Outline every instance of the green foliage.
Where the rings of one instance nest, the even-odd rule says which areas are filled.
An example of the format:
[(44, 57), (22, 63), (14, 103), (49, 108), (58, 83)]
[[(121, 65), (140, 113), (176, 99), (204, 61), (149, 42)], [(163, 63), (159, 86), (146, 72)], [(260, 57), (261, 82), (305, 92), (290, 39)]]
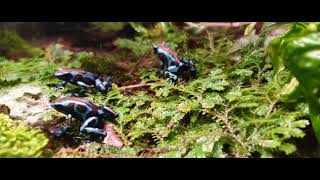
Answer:
[(107, 75), (111, 75), (110, 73), (117, 68), (115, 66), (116, 59), (112, 56), (110, 57), (106, 57), (98, 56), (96, 55), (91, 52), (82, 52), (80, 53), (79, 53), (75, 56), (74, 63), (75, 64), (81, 67), (81, 68), (90, 72)]
[(148, 29), (143, 26), (141, 22), (129, 22), (129, 25), (137, 32), (143, 34), (147, 34), (148, 33)]
[[(294, 90), (298, 83), (291, 76), (288, 71), (283, 71), (274, 78), (274, 72), (278, 72), (278, 66), (266, 63), (267, 55), (264, 45), (266, 37), (266, 31), (254, 41), (234, 52), (230, 53), (234, 40), (229, 34), (209, 33), (205, 36), (197, 37), (180, 30), (171, 23), (158, 23), (153, 27), (149, 28), (138, 22), (128, 23), (137, 31), (137, 35), (131, 39), (119, 38), (113, 42), (122, 52), (106, 57), (97, 56), (89, 52), (74, 53), (66, 51), (59, 44), (48, 49), (46, 58), (32, 58), (13, 62), (4, 58), (0, 59), (0, 83), (12, 86), (16, 83), (25, 82), (58, 83), (52, 74), (58, 66), (78, 68), (101, 74), (115, 75), (115, 78), (126, 76), (126, 71), (134, 71), (140, 74), (141, 84), (152, 84), (148, 90), (143, 89), (124, 92), (117, 84), (113, 84), (113, 90), (104, 96), (98, 93), (89, 93), (87, 98), (96, 103), (106, 104), (121, 115), (116, 121), (116, 130), (124, 140), (125, 148), (120, 151), (98, 143), (91, 144), (86, 150), (87, 155), (71, 154), (67, 157), (107, 157), (111, 154), (123, 155), (129, 157), (140, 157), (147, 151), (157, 154), (157, 157), (183, 157), (187, 158), (220, 157), (271, 157), (276, 153), (291, 154), (297, 149), (290, 139), (304, 137), (303, 129), (308, 125), (308, 109), (305, 103), (297, 101), (289, 102), (283, 100), (283, 95)], [(196, 79), (174, 85), (163, 79), (156, 77), (156, 69), (150, 68), (137, 68), (133, 66), (141, 63), (158, 60), (152, 52), (152, 44), (166, 41), (172, 49), (195, 61), (199, 72)], [(51, 88), (47, 94), (57, 96)], [(24, 68), (28, 66), (28, 71), (17, 71)], [(67, 92), (70, 87), (66, 87), (63, 93)], [(233, 56), (240, 56), (237, 61)], [(248, 26), (248, 33), (252, 27)]]
[(5, 158), (33, 158), (44, 157), (44, 151), (46, 146), (49, 140), (38, 130), (33, 129), (22, 124), (15, 126), (12, 120), (6, 115), (0, 114), (0, 157)]
[(56, 44), (49, 46), (46, 50), (46, 58), (47, 58), (49, 62), (53, 62), (57, 63), (61, 62), (65, 62), (71, 59), (71, 57), (73, 54), (73, 52), (66, 50), (63, 49), (63, 45), (61, 44)]
[[(285, 34), (279, 37), (272, 42), (270, 46), (270, 52), (275, 70), (274, 77), (275, 79), (286, 71), (289, 70), (292, 75), (296, 78), (296, 80), (292, 77), (288, 79), (287, 83), (289, 83), (287, 86), (291, 93), (290, 98), (295, 99), (300, 98), (302, 94), (308, 103), (310, 111), (310, 117), (317, 140), (320, 144), (320, 121), (319, 114), (320, 116), (319, 89), (319, 80), (318, 80), (320, 64), (319, 65), (320, 35), (320, 27), (319, 23), (294, 23), (289, 31)], [(298, 82), (294, 81), (298, 80)]]
[(26, 59), (22, 59), (16, 62), (14, 61), (3, 58), (0, 59), (1, 66), (0, 67), (0, 86), (4, 87), (8, 87), (16, 85), (16, 84), (33, 82), (38, 81), (48, 82), (49, 80), (53, 80), (53, 74), (56, 69), (58, 66), (55, 64), (48, 64), (48, 62), (46, 62), (44, 58), (40, 58), (34, 57), (35, 58)]
[(44, 57), (40, 57), (24, 58), (14, 61), (0, 56), (0, 87), (11, 87), (18, 84), (23, 83), (30, 83), (32, 82), (45, 84), (56, 83), (59, 81), (53, 75), (56, 70), (60, 67), (71, 68), (78, 68), (81, 66), (85, 66), (86, 59), (95, 57), (89, 53), (83, 52), (75, 56), (76, 60), (72, 61), (71, 60), (73, 52), (63, 49), (63, 45), (57, 44), (47, 48), (45, 54), (47, 55)]
[(136, 56), (141, 56), (149, 52), (153, 52), (151, 48), (153, 43), (161, 43), (164, 41), (168, 42), (169, 46), (169, 47), (174, 48), (185, 45), (185, 44), (187, 40), (187, 34), (182, 32), (178, 32), (174, 26), (170, 23), (157, 23), (153, 29), (147, 29), (140, 23), (134, 22), (130, 22), (132, 23), (128, 23), (139, 33), (139, 35), (134, 37), (134, 39), (127, 39), (119, 38), (113, 43), (120, 48), (127, 49), (131, 51)]
[(146, 53), (146, 52), (150, 50), (150, 44), (148, 44), (144, 41), (139, 38), (136, 38), (135, 41), (128, 39), (124, 39), (118, 38), (114, 43), (117, 47), (130, 50), (131, 51), (137, 56), (140, 56)]
[(21, 55), (30, 57), (31, 56), (39, 56), (44, 53), (41, 51), (43, 50), (36, 48), (34, 48), (19, 36), (16, 32), (3, 29), (1, 30), (0, 31), (0, 54), (3, 56), (11, 57), (12, 56)]
[[(260, 86), (254, 80), (250, 86), (241, 89), (241, 83), (231, 77), (244, 71), (244, 76), (253, 75), (253, 72), (240, 69), (235, 69), (229, 76), (221, 69), (213, 69), (207, 77), (201, 77), (186, 84), (173, 85), (162, 79), (158, 79), (151, 87), (155, 95), (149, 95), (144, 92), (140, 92), (134, 96), (123, 95), (117, 87), (105, 98), (94, 98), (94, 101), (110, 105), (120, 114), (119, 124), (122, 134), (126, 140), (126, 144), (135, 147), (144, 147), (153, 146), (164, 153), (159, 157), (248, 157), (256, 153), (263, 157), (272, 156), (272, 152), (282, 152), (289, 154), (295, 151), (295, 146), (286, 140), (293, 138), (300, 138), (304, 136), (302, 129), (308, 125), (308, 121), (303, 119), (306, 113), (279, 104), (279, 98), (274, 94), (277, 90), (272, 81)], [(270, 76), (269, 69), (264, 69), (263, 75)], [(144, 79), (145, 83), (150, 80)]]
[(99, 30), (103, 32), (107, 32), (118, 31), (122, 30), (124, 26), (124, 23), (120, 22), (92, 22), (89, 24), (93, 27), (90, 27), (90, 30)]
[(210, 38), (199, 42), (201, 48), (189, 49), (187, 43), (193, 39), (175, 29), (171, 30), (163, 30), (171, 24), (158, 24), (152, 29), (148, 29), (137, 23), (130, 23), (140, 34), (133, 39), (119, 39), (114, 43), (119, 47), (128, 49), (128, 56), (143, 57), (151, 59), (151, 45), (155, 40), (164, 38), (170, 39), (173, 34), (176, 39), (168, 41), (171, 48), (184, 51), (187, 56), (195, 59), (201, 70), (196, 79), (186, 83), (182, 82), (176, 85), (171, 84), (167, 80), (157, 78), (154, 71), (141, 70), (142, 83), (152, 83), (149, 91), (139, 91), (134, 94), (128, 95), (123, 94), (121, 89), (115, 84), (113, 90), (105, 97), (89, 95), (94, 102), (105, 104), (112, 107), (121, 117), (116, 121), (118, 130), (124, 140), (126, 147), (130, 147), (137, 156), (140, 149), (151, 149), (158, 152), (158, 157), (257, 157), (271, 157), (275, 153), (291, 154), (297, 149), (289, 140), (293, 138), (302, 138), (304, 134), (303, 130), (308, 124), (307, 110), (300, 110), (305, 104), (285, 104), (282, 100), (282, 95), (286, 83), (290, 78), (290, 74), (286, 73), (281, 75), (280, 81), (272, 79), (272, 66), (266, 63), (267, 54), (263, 46), (265, 38), (265, 32), (256, 40), (239, 51), (241, 58), (238, 62), (232, 62), (233, 54), (229, 54), (228, 50), (232, 44), (229, 37), (220, 37), (214, 41)]

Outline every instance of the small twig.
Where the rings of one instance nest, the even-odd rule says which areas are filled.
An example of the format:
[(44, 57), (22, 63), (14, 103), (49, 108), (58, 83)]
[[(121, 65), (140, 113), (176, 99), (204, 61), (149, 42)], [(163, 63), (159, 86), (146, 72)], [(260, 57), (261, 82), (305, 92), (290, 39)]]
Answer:
[(209, 44), (211, 49), (213, 53), (215, 52), (213, 40), (213, 36), (211, 36), (209, 31), (207, 29), (206, 32), (208, 36)]
[(269, 107), (269, 109), (267, 113), (267, 115), (268, 117), (271, 113), (274, 107), (278, 101), (277, 100), (273, 102), (272, 102)]
[[(234, 129), (229, 121), (229, 117), (228, 116), (229, 112), (233, 110), (236, 106), (237, 105), (235, 105), (230, 108), (225, 110), (224, 114), (222, 115), (221, 113), (220, 115), (218, 114), (217, 116), (224, 124), (228, 131), (231, 136), (232, 137), (243, 147), (247, 149), (248, 149), (248, 144), (242, 141), (241, 137), (236, 133), (235, 129)], [(247, 156), (249, 156), (252, 154), (249, 152), (247, 152)]]
[(119, 88), (124, 91), (128, 89), (132, 89), (142, 87), (148, 87), (152, 85), (154, 83), (150, 83), (146, 84), (137, 84), (135, 85), (123, 86)]

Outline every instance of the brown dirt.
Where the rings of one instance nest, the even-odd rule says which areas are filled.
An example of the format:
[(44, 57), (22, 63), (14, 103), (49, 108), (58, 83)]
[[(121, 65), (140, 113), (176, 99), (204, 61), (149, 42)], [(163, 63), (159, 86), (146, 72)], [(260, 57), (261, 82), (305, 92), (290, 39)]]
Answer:
[(66, 148), (64, 147), (60, 149), (57, 153), (55, 153), (54, 157), (60, 158), (63, 157), (73, 157), (90, 158), (126, 158), (126, 156), (113, 154), (111, 153), (98, 154), (94, 154), (89, 152), (90, 147), (87, 146), (89, 145), (81, 145), (75, 148)]
[(75, 148), (79, 146), (80, 145), (79, 142), (75, 142), (72, 138), (72, 137), (67, 136), (62, 138), (55, 137), (50, 131), (50, 129), (55, 128), (62, 127), (63, 124), (59, 118), (56, 118), (56, 119), (48, 121), (49, 122), (40, 122), (33, 125), (33, 127), (38, 128), (36, 129), (41, 129), (49, 140), (47, 148), (50, 149), (55, 153), (61, 148), (63, 147), (68, 148)]
[[(50, 46), (57, 43), (64, 45), (64, 48), (74, 52), (80, 52), (82, 51), (93, 52), (95, 55), (103, 57), (109, 57), (120, 52), (126, 50), (117, 48), (113, 43), (117, 38), (128, 38), (132, 37), (135, 33), (129, 26), (125, 26), (123, 30), (116, 32), (100, 32), (96, 31), (86, 32), (77, 30), (77, 29), (65, 32), (58, 31), (54, 33), (44, 34), (37, 36), (38, 37), (29, 38), (32, 45), (40, 48), (44, 50)], [(157, 67), (157, 62), (156, 57), (150, 60), (153, 56), (151, 54), (147, 57), (143, 57), (138, 59), (135, 57), (129, 57), (120, 60), (115, 63), (112, 68), (113, 70), (110, 75), (113, 76), (113, 81), (120, 86), (124, 86), (129, 85), (136, 84), (140, 83), (139, 73), (139, 69), (151, 67)]]
[(85, 51), (89, 51), (93, 52), (98, 55), (103, 55), (101, 56), (109, 55), (116, 49), (116, 45), (115, 47), (112, 42), (118, 38), (127, 38), (132, 37), (136, 32), (127, 25), (124, 26), (123, 30), (116, 32), (112, 32), (90, 31), (86, 32), (84, 29), (87, 27), (78, 23), (81, 28), (74, 28), (70, 30), (63, 30), (58, 28), (58, 26), (53, 26), (48, 32), (48, 30), (41, 34), (30, 38), (30, 36), (25, 38), (30, 40), (33, 45), (44, 49), (50, 45), (54, 43), (60, 43), (64, 45), (66, 49), (76, 52)]

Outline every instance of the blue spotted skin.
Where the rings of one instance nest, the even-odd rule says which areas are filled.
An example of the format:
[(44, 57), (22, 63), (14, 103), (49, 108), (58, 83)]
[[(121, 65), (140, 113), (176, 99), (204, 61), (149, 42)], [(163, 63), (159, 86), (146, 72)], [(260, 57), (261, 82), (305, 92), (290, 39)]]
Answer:
[[(167, 61), (168, 71), (172, 72), (176, 72), (178, 71), (178, 67), (170, 64), (174, 64), (174, 62), (177, 62), (177, 64), (180, 64), (179, 61), (178, 61), (170, 54), (166, 51), (162, 49), (159, 48), (157, 52), (157, 54), (158, 56), (163, 55), (167, 58), (168, 62)], [(163, 67), (165, 62), (164, 63), (161, 59), (160, 61), (160, 67)]]
[(72, 69), (60, 68), (54, 74), (58, 79), (62, 80), (62, 85), (56, 88), (56, 90), (61, 89), (63, 89), (67, 83), (70, 83), (87, 89), (88, 88), (94, 88), (100, 91), (101, 92), (105, 93), (109, 92), (112, 88), (112, 78), (110, 77), (105, 78), (89, 72), (81, 70), (76, 69)]
[(155, 54), (159, 57), (160, 61), (160, 74), (165, 77), (170, 79), (172, 82), (176, 82), (181, 75), (187, 71), (188, 71), (190, 77), (194, 77), (196, 72), (195, 65), (191, 60), (187, 61), (183, 60), (177, 53), (171, 50), (165, 42), (161, 44), (157, 45), (153, 45), (153, 47)]
[[(102, 136), (105, 136), (106, 134), (101, 128), (103, 118), (108, 118), (106, 119), (112, 120), (118, 117), (118, 114), (113, 111), (109, 108), (101, 105), (96, 105), (89, 101), (84, 99), (80, 98), (73, 97), (69, 98), (63, 96), (58, 98), (54, 101), (51, 104), (52, 107), (58, 111), (67, 115), (67, 119), (75, 118), (76, 119), (82, 122), (84, 124), (80, 127), (80, 131), (88, 133), (91, 133)], [(68, 126), (64, 127), (62, 134), (63, 134), (72, 126)]]
[[(71, 114), (73, 118), (74, 117), (77, 117), (77, 119), (83, 122), (87, 120), (90, 116), (89, 115), (90, 113), (95, 116), (97, 116), (97, 112), (96, 114), (93, 109), (88, 106), (87, 104), (73, 100), (68, 100), (60, 102), (55, 102), (51, 103), (51, 106), (55, 107), (61, 112), (65, 114)], [(79, 112), (78, 109), (80, 107), (85, 108), (85, 111), (83, 112)], [(69, 106), (72, 104), (75, 104), (71, 107)], [(60, 108), (61, 107), (63, 108)]]

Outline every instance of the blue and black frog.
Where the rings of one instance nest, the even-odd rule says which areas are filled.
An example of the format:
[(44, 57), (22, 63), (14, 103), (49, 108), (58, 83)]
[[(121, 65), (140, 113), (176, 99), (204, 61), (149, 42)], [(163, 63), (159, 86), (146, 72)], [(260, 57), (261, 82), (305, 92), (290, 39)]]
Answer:
[(112, 78), (110, 77), (103, 77), (83, 70), (75, 69), (59, 68), (54, 74), (58, 79), (62, 80), (62, 85), (56, 88), (56, 90), (62, 89), (67, 85), (65, 84), (69, 83), (82, 87), (86, 89), (93, 88), (103, 93), (106, 93), (112, 90)]
[(160, 76), (162, 76), (166, 78), (169, 78), (169, 80), (175, 83), (180, 78), (187, 80), (194, 78), (196, 75), (196, 67), (193, 61), (185, 59), (169, 48), (166, 42), (161, 43), (163, 44), (153, 45), (154, 53), (159, 57), (160, 61)]
[(55, 135), (60, 136), (64, 135), (67, 131), (71, 129), (71, 119), (74, 118), (82, 122), (80, 129), (81, 132), (94, 134), (101, 137), (105, 137), (107, 133), (103, 130), (104, 124), (103, 119), (113, 120), (120, 116), (110, 108), (102, 105), (97, 105), (90, 101), (82, 98), (61, 96), (49, 104), (54, 108), (54, 109), (66, 115), (66, 120), (69, 121), (68, 125), (61, 129), (61, 131)]

